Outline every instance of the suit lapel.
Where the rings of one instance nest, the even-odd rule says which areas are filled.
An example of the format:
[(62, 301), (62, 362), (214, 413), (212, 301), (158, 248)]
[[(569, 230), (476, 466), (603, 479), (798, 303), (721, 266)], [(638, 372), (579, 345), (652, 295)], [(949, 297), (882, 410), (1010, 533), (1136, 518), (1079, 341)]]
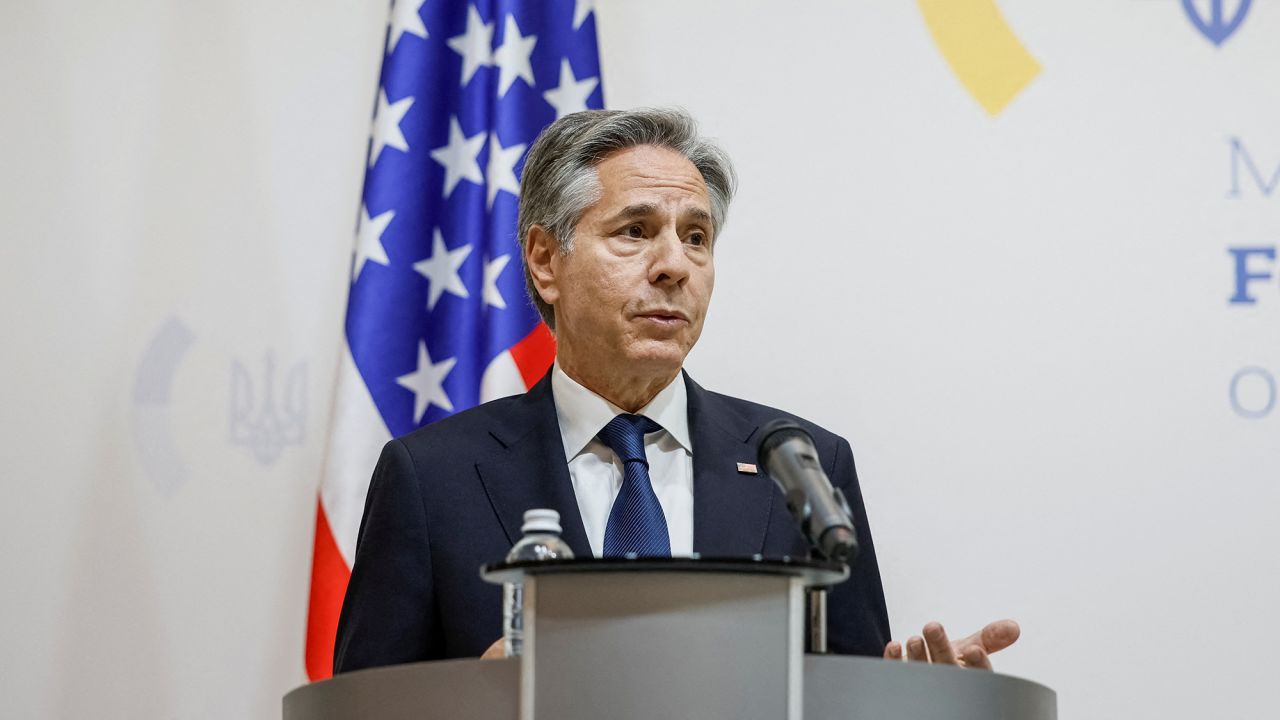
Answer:
[(476, 467), (490, 501), (511, 545), (520, 539), (524, 511), (535, 508), (550, 508), (560, 512), (563, 537), (578, 557), (590, 557), (592, 553), (581, 518), (566, 462), (548, 373), (489, 432), (502, 447), (490, 460), (477, 463)]
[(742, 474), (737, 469), (737, 463), (756, 464), (756, 447), (750, 442), (757, 425), (745, 418), (720, 397), (704, 390), (686, 375), (690, 431), (693, 448), (694, 483), (694, 551), (706, 557), (751, 555), (763, 552), (774, 495), (773, 481), (763, 474)]

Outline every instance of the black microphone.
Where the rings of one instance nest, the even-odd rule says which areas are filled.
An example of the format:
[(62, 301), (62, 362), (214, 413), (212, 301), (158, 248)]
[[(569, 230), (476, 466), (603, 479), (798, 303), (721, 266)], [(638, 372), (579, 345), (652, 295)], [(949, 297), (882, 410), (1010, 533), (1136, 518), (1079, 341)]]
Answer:
[(858, 548), (849, 507), (841, 491), (833, 486), (820, 464), (812, 437), (799, 425), (790, 419), (780, 418), (762, 427), (758, 450), (758, 463), (781, 488), (793, 517), (814, 548), (824, 557), (835, 562), (851, 563), (857, 555)]

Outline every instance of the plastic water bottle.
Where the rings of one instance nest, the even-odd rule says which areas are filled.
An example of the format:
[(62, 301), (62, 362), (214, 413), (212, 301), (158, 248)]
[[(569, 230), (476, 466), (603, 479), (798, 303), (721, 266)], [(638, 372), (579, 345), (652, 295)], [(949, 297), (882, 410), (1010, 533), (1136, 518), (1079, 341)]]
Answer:
[[(506, 562), (573, 559), (573, 552), (560, 536), (562, 531), (559, 512), (549, 509), (530, 509), (525, 512), (522, 528), (523, 538), (512, 547), (506, 558)], [(523, 585), (518, 583), (504, 583), (504, 649), (506, 657), (518, 657), (522, 654), (523, 634)]]

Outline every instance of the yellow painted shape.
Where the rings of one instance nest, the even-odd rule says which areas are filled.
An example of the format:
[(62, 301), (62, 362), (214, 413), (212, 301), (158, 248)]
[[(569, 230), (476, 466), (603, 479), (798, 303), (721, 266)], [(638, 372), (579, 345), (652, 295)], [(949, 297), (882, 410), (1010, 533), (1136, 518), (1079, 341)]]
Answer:
[(938, 48), (968, 92), (993, 116), (998, 114), (1039, 74), (1041, 67), (1025, 48), (1005, 21), (994, 0), (917, 0), (928, 28)]

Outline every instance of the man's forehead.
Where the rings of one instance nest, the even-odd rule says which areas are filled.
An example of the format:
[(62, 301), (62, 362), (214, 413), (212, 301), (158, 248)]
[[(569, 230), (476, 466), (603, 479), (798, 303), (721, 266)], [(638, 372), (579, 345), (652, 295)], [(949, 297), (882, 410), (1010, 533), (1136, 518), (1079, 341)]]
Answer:
[(678, 152), (667, 147), (651, 145), (641, 145), (617, 150), (605, 156), (595, 167), (603, 190), (650, 189), (663, 189), (683, 190), (700, 195), (704, 200), (708, 194), (706, 183), (701, 174), (691, 161)]

